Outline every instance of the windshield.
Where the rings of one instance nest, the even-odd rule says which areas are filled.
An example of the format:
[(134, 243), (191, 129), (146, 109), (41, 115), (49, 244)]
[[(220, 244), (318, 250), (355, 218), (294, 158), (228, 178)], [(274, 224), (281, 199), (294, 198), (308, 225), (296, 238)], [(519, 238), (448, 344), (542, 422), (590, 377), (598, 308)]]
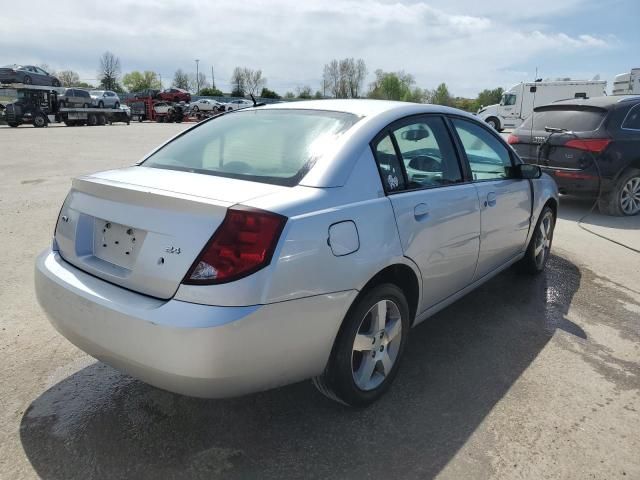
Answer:
[(358, 117), (348, 113), (308, 110), (266, 110), (247, 110), (221, 116), (205, 123), (168, 144), (148, 158), (142, 165), (146, 167), (165, 168), (291, 186), (296, 185), (317, 159), (330, 149), (342, 134), (358, 121)]
[(592, 131), (597, 129), (606, 115), (606, 110), (598, 108), (590, 108), (566, 106), (567, 107), (542, 107), (542, 109), (536, 109), (525, 121), (520, 128), (523, 129), (532, 129), (538, 131), (544, 131), (546, 127), (561, 129), (576, 132)]

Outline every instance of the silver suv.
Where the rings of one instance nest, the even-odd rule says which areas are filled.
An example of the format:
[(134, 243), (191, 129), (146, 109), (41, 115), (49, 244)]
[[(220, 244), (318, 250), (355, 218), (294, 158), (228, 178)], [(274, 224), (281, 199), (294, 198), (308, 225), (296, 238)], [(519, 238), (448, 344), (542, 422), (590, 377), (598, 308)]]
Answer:
[(118, 96), (115, 92), (111, 91), (103, 90), (92, 90), (90, 94), (92, 101), (93, 106), (100, 108), (114, 108), (116, 109), (120, 107), (120, 100)]

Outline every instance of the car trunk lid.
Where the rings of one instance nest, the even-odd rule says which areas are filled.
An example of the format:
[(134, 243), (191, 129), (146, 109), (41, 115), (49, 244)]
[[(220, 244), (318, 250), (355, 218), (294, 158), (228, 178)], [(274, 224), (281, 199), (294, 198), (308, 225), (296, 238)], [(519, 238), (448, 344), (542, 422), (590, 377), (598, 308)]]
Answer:
[(200, 174), (141, 167), (132, 167), (74, 179), (70, 193), (65, 201), (56, 227), (55, 238), (60, 253), (65, 260), (77, 267), (107, 281), (141, 293), (164, 299), (172, 297), (195, 259), (223, 220), (229, 206), (272, 193), (285, 187)]

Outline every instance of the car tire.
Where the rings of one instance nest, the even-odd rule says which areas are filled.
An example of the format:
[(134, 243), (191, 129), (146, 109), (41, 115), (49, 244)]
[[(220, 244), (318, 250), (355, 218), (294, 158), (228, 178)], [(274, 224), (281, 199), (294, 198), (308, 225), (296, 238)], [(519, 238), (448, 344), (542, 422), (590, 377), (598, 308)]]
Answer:
[(114, 104), (114, 108), (117, 109), (121, 108), (120, 107), (120, 103), (118, 102), (117, 102)]
[(31, 85), (32, 84), (32, 80), (30, 76), (26, 75), (25, 75), (23, 79), (23, 83), (27, 85)]
[(195, 112), (199, 112), (200, 109), (199, 108), (196, 104), (194, 107), (193, 105), (193, 111)]
[(37, 128), (42, 128), (46, 127), (48, 122), (46, 117), (42, 113), (35, 115), (33, 119), (33, 126)]
[[(395, 285), (387, 283), (378, 285), (362, 294), (354, 303), (347, 314), (336, 339), (325, 371), (320, 376), (313, 378), (313, 383), (322, 394), (335, 401), (353, 407), (364, 407), (379, 399), (390, 387), (397, 373), (402, 355), (406, 344), (411, 323), (408, 303), (402, 290)], [(384, 311), (384, 318), (379, 314)]]
[(104, 103), (103, 101), (99, 101), (98, 104), (98, 108), (104, 108)]
[(90, 126), (94, 126), (98, 125), (98, 116), (94, 114), (89, 114), (87, 118), (87, 125)]
[(614, 216), (632, 216), (640, 214), (640, 169), (633, 168), (629, 168), (622, 173), (616, 181), (610, 191), (602, 194), (598, 202), (599, 211), (604, 214)]
[(10, 122), (9, 124), (8, 122), (8, 126), (13, 128), (17, 128), (19, 125), (19, 124), (14, 122)]
[(497, 131), (501, 131), (501, 125), (499, 119), (495, 117), (490, 117), (486, 119), (486, 123), (490, 126)]
[(556, 216), (552, 208), (548, 205), (543, 208), (524, 256), (517, 264), (521, 272), (531, 274), (538, 274), (544, 271), (547, 262), (550, 255), (551, 248), (556, 221)]

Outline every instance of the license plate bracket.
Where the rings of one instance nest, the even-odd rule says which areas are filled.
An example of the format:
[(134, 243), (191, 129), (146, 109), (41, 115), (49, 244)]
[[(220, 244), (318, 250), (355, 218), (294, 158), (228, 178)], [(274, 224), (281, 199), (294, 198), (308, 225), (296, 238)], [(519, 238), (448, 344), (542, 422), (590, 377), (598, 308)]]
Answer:
[(130, 270), (134, 263), (143, 232), (137, 231), (133, 228), (128, 226), (105, 220), (94, 218), (93, 252), (94, 256), (104, 261)]

